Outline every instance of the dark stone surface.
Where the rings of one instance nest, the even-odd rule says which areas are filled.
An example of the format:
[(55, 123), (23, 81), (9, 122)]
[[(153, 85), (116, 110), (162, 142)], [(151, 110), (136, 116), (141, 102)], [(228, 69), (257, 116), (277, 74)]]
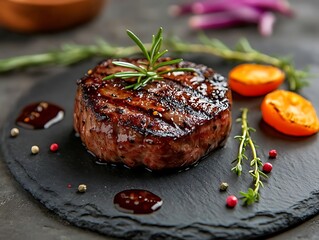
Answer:
[[(90, 229), (111, 236), (134, 239), (244, 239), (262, 237), (281, 231), (305, 220), (318, 213), (319, 186), (317, 157), (319, 153), (319, 144), (317, 135), (306, 138), (295, 138), (281, 135), (262, 122), (259, 108), (262, 98), (247, 99), (234, 95), (233, 118), (240, 116), (240, 107), (249, 107), (249, 123), (258, 130), (253, 136), (259, 147), (258, 152), (263, 161), (268, 161), (268, 150), (276, 148), (280, 155), (274, 160), (269, 160), (273, 164), (274, 169), (261, 192), (261, 202), (249, 207), (239, 205), (234, 209), (225, 208), (225, 199), (228, 194), (238, 195), (239, 191), (245, 190), (251, 185), (251, 178), (246, 174), (239, 177), (230, 172), (231, 162), (235, 158), (238, 144), (232, 137), (240, 133), (240, 125), (234, 123), (231, 135), (225, 147), (216, 151), (193, 168), (179, 173), (151, 173), (145, 170), (131, 170), (124, 168), (101, 165), (96, 164), (93, 157), (86, 152), (79, 139), (74, 136), (72, 123), (73, 100), (76, 87), (75, 81), (95, 63), (86, 63), (38, 84), (17, 103), (4, 126), (1, 144), (5, 159), (11, 171), (20, 184), (49, 209), (76, 226)], [(66, 110), (66, 115), (63, 121), (45, 130), (32, 130), (20, 129), (20, 135), (16, 138), (10, 138), (9, 133), (20, 110), (27, 104), (39, 101), (48, 101), (57, 104)], [(114, 195), (122, 190), (135, 188), (148, 190), (160, 196), (164, 202), (161, 210), (149, 215), (136, 215), (121, 213), (112, 204)], [(319, 85), (317, 81), (313, 86), (302, 94), (313, 101), (318, 112), (319, 107), (315, 89), (319, 89)], [(210, 59), (202, 56), (192, 56), (187, 60), (209, 64)], [(226, 194), (219, 192), (219, 184), (223, 181), (229, 182), (230, 186)], [(84, 182), (88, 187), (88, 191), (83, 194), (76, 193), (77, 186)], [(57, 153), (49, 152), (49, 145), (55, 141), (61, 146)], [(219, 63), (214, 64), (217, 69), (224, 73), (232, 66)], [(39, 145), (40, 153), (34, 156), (30, 153), (31, 145)], [(299, 51), (300, 59), (308, 60), (308, 53)], [(249, 171), (246, 163), (245, 170)], [(73, 187), (67, 188), (68, 183)]]
[[(138, 0), (134, 1), (110, 1), (100, 17), (89, 23), (70, 30), (53, 34), (32, 34), (26, 35), (10, 32), (0, 28), (0, 58), (29, 54), (40, 53), (57, 48), (63, 43), (70, 43), (91, 44), (99, 36), (117, 45), (131, 44), (125, 33), (125, 29), (130, 29), (142, 36), (143, 40), (148, 41), (150, 36), (159, 26), (163, 26), (166, 34), (174, 34), (187, 41), (196, 41), (197, 33), (187, 27), (188, 16), (177, 18), (170, 17), (167, 13), (167, 7), (173, 2), (169, 0), (156, 1), (152, 0)], [(9, 170), (2, 154), (0, 154), (0, 239), (17, 240), (63, 239), (78, 240), (91, 239), (89, 240), (113, 239), (81, 228), (75, 227), (46, 208), (34, 198), (17, 183)], [(319, 1), (315, 0), (304, 1), (290, 0), (292, 5), (296, 12), (296, 17), (291, 19), (284, 17), (279, 17), (276, 23), (273, 36), (263, 39), (257, 32), (256, 26), (215, 31), (207, 31), (208, 37), (215, 37), (227, 43), (233, 44), (241, 37), (245, 37), (258, 49), (278, 55), (287, 55), (292, 56), (298, 67), (308, 66), (311, 74), (310, 79), (313, 83), (318, 82), (319, 49), (318, 44), (319, 33), (318, 24), (318, 15)], [(48, 67), (25, 71), (17, 71), (8, 74), (0, 75), (0, 102), (1, 106), (0, 127), (4, 125), (8, 115), (16, 105), (17, 100), (34, 85), (60, 73), (69, 70), (61, 67), (47, 68)], [(298, 223), (273, 234), (271, 240), (288, 239), (296, 240), (303, 239), (319, 239), (319, 215), (309, 219), (295, 219)], [(293, 168), (300, 168), (296, 176), (291, 173), (287, 181), (292, 180), (296, 177), (297, 181), (307, 179), (309, 186), (314, 186), (313, 180), (317, 181), (319, 177), (308, 174), (309, 168), (307, 167), (301, 172), (308, 162), (294, 163)], [(306, 96), (316, 96), (318, 89), (311, 86), (305, 89)], [(214, 67), (218, 60), (212, 56), (207, 64)], [(276, 169), (284, 167), (285, 163), (281, 161), (272, 174), (272, 181), (276, 181), (273, 176)], [(268, 193), (270, 185), (266, 183), (266, 187), (263, 191), (263, 198)], [(288, 201), (292, 197), (300, 198), (290, 194), (288, 200), (281, 197), (280, 201)], [(303, 209), (291, 209), (291, 211), (304, 211), (308, 213), (307, 207)], [(201, 63), (201, 57), (196, 57), (196, 61)], [(287, 215), (287, 222), (291, 221), (291, 217)], [(253, 207), (259, 209), (260, 204)], [(318, 96), (314, 101), (317, 105)], [(228, 72), (228, 66), (223, 69)], [(173, 3), (184, 2), (180, 0)], [(214, 180), (210, 178), (206, 181)]]

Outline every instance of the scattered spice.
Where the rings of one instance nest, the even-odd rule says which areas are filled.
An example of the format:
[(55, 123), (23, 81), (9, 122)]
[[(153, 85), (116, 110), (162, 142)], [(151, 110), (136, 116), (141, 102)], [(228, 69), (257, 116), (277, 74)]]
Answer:
[(159, 112), (164, 112), (166, 110), (162, 107), (158, 107), (155, 109)]
[(273, 149), (269, 151), (269, 157), (272, 158), (276, 158), (277, 156), (277, 151), (274, 149)]
[(231, 195), (226, 198), (226, 203), (227, 207), (233, 208), (237, 205), (238, 201), (237, 197), (233, 195)]
[(54, 152), (58, 151), (59, 147), (60, 146), (56, 143), (54, 143), (50, 145), (50, 151), (53, 152)]
[(268, 173), (270, 173), (271, 172), (273, 167), (271, 163), (267, 162), (263, 164), (263, 169), (262, 167), (263, 171), (263, 172)]
[(229, 186), (228, 183), (224, 182), (223, 181), (220, 185), (220, 191), (226, 191)]
[(83, 193), (87, 191), (87, 186), (84, 184), (80, 184), (78, 187), (78, 192)]
[(19, 129), (17, 128), (12, 128), (10, 132), (11, 136), (13, 137), (17, 137), (19, 134)]
[(35, 145), (31, 147), (31, 153), (35, 155), (35, 154), (39, 153), (40, 150), (38, 146)]

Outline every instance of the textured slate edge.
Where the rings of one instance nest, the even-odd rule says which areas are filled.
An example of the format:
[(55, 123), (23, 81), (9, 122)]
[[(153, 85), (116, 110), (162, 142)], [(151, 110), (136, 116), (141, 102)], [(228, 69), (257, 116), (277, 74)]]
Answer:
[[(216, 225), (204, 225), (200, 223), (196, 223), (190, 226), (181, 225), (176, 227), (168, 226), (147, 225), (131, 218), (123, 216), (116, 218), (100, 214), (96, 214), (96, 212), (100, 213), (99, 208), (92, 204), (78, 205), (74, 205), (70, 204), (63, 207), (67, 211), (61, 211), (61, 208), (55, 208), (53, 203), (58, 196), (56, 193), (45, 188), (38, 182), (34, 179), (30, 177), (18, 160), (10, 158), (10, 153), (4, 144), (1, 145), (2, 154), (6, 160), (7, 164), (13, 175), (23, 188), (30, 192), (32, 196), (53, 212), (57, 214), (62, 218), (79, 227), (86, 228), (109, 236), (130, 239), (177, 239), (253, 239), (272, 235), (298, 224), (319, 213), (319, 191), (312, 192), (307, 200), (302, 201), (292, 206), (289, 212), (280, 212), (276, 213), (264, 212), (259, 212), (254, 216), (241, 219), (241, 222), (230, 226)], [(5, 131), (7, 124), (6, 124), (2, 131), (2, 142), (4, 143), (9, 133)], [(269, 221), (258, 223), (258, 218), (268, 218)], [(50, 195), (49, 201), (43, 201), (42, 195)], [(253, 226), (251, 227), (253, 222), (257, 222)], [(24, 183), (27, 178), (28, 184)], [(270, 224), (275, 227), (269, 227)]]

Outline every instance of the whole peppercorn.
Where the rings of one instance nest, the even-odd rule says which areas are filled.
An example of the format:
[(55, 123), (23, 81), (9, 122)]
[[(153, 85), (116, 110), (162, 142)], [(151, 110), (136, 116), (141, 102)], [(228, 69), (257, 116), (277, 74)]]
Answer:
[(272, 158), (276, 158), (277, 156), (277, 151), (274, 149), (273, 149), (269, 151), (269, 157)]
[(18, 136), (19, 134), (19, 129), (17, 128), (12, 128), (10, 132), (11, 136), (14, 137)]
[(267, 162), (264, 164), (263, 165), (263, 169), (262, 167), (263, 171), (263, 172), (268, 173), (270, 173), (271, 172), (273, 167), (271, 163)]
[(38, 146), (35, 145), (31, 147), (31, 153), (35, 155), (35, 154), (39, 153), (39, 149), (40, 150)]
[(80, 184), (78, 187), (78, 192), (83, 193), (87, 191), (87, 186), (84, 184)]
[(59, 147), (60, 146), (56, 143), (54, 143), (50, 145), (50, 151), (53, 152), (54, 152), (58, 151)]
[(226, 205), (231, 208), (233, 208), (237, 205), (238, 201), (237, 197), (233, 195), (231, 195), (227, 197), (226, 200)]
[(227, 184), (229, 183), (223, 182), (220, 184), (220, 191), (226, 191), (229, 185)]
[(157, 107), (156, 110), (160, 112), (164, 112), (166, 110), (162, 107)]

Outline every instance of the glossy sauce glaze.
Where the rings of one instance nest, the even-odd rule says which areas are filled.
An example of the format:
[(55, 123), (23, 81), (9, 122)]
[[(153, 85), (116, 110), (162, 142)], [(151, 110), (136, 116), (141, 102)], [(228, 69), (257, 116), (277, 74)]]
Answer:
[(20, 114), (16, 120), (16, 124), (22, 127), (29, 129), (46, 129), (50, 127), (54, 124), (60, 121), (64, 118), (64, 110), (60, 107), (54, 104), (46, 102), (36, 102), (38, 103), (33, 103), (23, 108)]
[(115, 206), (119, 211), (127, 213), (138, 214), (149, 214), (159, 210), (163, 203), (162, 199), (158, 196), (148, 191), (139, 189), (132, 189), (128, 190), (125, 190), (120, 192), (115, 195), (113, 202)]

